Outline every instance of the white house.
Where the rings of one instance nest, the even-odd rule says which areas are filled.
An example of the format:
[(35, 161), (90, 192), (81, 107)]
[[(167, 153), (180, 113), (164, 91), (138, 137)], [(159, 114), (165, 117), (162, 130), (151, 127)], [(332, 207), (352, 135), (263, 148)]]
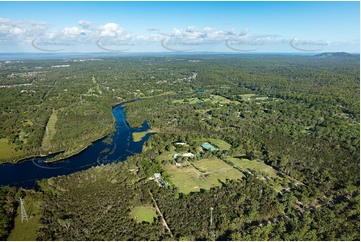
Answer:
[(178, 145), (182, 145), (182, 146), (187, 144), (183, 142), (176, 142), (173, 144)]
[(155, 178), (153, 179), (160, 179), (161, 178), (161, 174), (159, 173), (154, 173), (153, 177)]
[(191, 153), (185, 153), (181, 156), (186, 157), (194, 157), (195, 155)]
[(175, 159), (179, 156), (183, 157), (182, 156), (181, 154), (174, 154), (173, 157)]
[(148, 179), (153, 180), (159, 181), (161, 178), (161, 174), (159, 173), (154, 173), (154, 175)]
[(173, 157), (175, 159), (178, 157), (194, 157), (195, 155), (191, 153), (185, 153), (181, 154), (174, 154)]

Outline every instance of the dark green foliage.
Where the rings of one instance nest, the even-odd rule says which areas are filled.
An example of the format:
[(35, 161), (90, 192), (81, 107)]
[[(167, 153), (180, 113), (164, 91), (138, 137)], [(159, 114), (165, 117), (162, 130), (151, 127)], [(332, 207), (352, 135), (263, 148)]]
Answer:
[(143, 204), (152, 204), (148, 193), (137, 186), (132, 186), (127, 179), (132, 179), (133, 175), (128, 170), (126, 166), (114, 165), (109, 166), (94, 168), (84, 172), (74, 174), (66, 177), (44, 181), (42, 185), (47, 194), (44, 200), (44, 206), (42, 222), (42, 227), (38, 234), (39, 240), (157, 240), (163, 236), (168, 236), (163, 231), (161, 224), (158, 220), (151, 225), (144, 223), (138, 224), (135, 219), (131, 217), (131, 207)]
[(15, 197), (17, 190), (16, 188), (10, 187), (0, 187), (0, 240), (6, 240), (10, 232), (14, 225), (14, 219), (16, 215), (17, 201), (16, 197)]
[[(57, 133), (53, 141), (53, 150), (71, 150), (80, 143), (87, 144), (112, 130), (111, 104), (143, 97), (141, 101), (126, 105), (127, 121), (133, 126), (140, 126), (146, 120), (152, 128), (158, 128), (160, 132), (152, 136), (145, 144), (143, 153), (129, 158), (124, 164), (116, 164), (95, 168), (68, 176), (45, 180), (40, 184), (45, 195), (42, 227), (38, 234), (41, 240), (213, 240), (359, 240), (359, 194), (360, 170), (359, 56), (324, 58), (305, 56), (233, 56), (224, 56), (133, 57), (74, 63), (67, 69), (55, 69), (50, 67), (62, 62), (27, 62), (10, 65), (2, 75), (1, 84), (25, 83), (5, 76), (13, 73), (22, 73), (22, 68), (34, 68), (40, 65), (48, 72), (36, 76), (31, 87), (16, 87), (0, 90), (4, 102), (0, 102), (0, 134), (30, 154), (44, 152), (40, 147), (46, 123), (54, 107), (58, 112)], [(253, 172), (241, 180), (223, 182), (223, 186), (186, 195), (182, 194), (173, 186), (162, 188), (148, 178), (157, 172), (161, 173), (165, 180), (171, 180), (162, 167), (170, 161), (157, 159), (162, 155), (173, 151), (179, 153), (191, 152), (197, 155), (194, 161), (204, 158), (245, 157), (263, 162), (273, 167), (280, 177), (284, 177), (282, 191), (278, 194), (263, 175)], [(138, 223), (129, 215), (132, 206), (153, 204), (148, 191), (153, 194), (174, 236), (170, 237), (159, 218), (152, 224)], [(232, 145), (229, 150), (212, 153), (199, 151), (201, 139), (221, 139)], [(30, 134), (25, 143), (20, 142), (20, 131)], [(213, 101), (215, 96), (227, 98), (228, 102), (222, 103)], [(186, 142), (189, 146), (174, 147), (173, 142)], [(36, 93), (20, 93), (22, 89), (36, 89)], [(210, 207), (213, 207), (213, 224), (210, 228)], [(30, 117), (34, 125), (23, 122)], [(244, 94), (255, 94), (249, 100)], [(193, 93), (201, 87), (203, 92)]]

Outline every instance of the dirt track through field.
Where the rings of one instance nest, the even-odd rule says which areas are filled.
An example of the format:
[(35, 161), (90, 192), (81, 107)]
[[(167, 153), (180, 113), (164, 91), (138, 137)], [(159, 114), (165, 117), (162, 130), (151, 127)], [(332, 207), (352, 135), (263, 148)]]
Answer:
[(170, 234), (172, 238), (173, 236), (173, 235), (165, 219), (164, 218), (164, 217), (159, 208), (155, 199), (154, 198), (153, 194), (149, 191), (149, 193), (154, 203), (155, 207), (157, 211), (161, 217), (163, 224)]

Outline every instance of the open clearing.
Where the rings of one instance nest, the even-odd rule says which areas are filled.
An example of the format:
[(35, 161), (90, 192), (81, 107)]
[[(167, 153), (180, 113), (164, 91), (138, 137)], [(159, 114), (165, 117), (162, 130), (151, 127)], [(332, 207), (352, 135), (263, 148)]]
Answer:
[(256, 96), (256, 94), (241, 94), (243, 95), (238, 95), (244, 100), (250, 100), (250, 98)]
[(260, 179), (266, 179), (268, 184), (272, 187), (278, 192), (282, 190), (283, 188), (282, 184), (285, 182), (282, 178), (278, 176), (276, 171), (270, 166), (265, 164), (265, 163), (253, 160), (253, 161), (246, 159), (232, 158), (228, 157), (230, 158), (226, 158), (226, 160), (234, 164), (234, 166), (244, 171), (254, 173), (256, 172), (259, 176)]
[(231, 148), (231, 144), (230, 144), (225, 141), (221, 139), (209, 138), (201, 138), (199, 139), (195, 139), (194, 141), (203, 143), (206, 142), (210, 143), (211, 145), (215, 146), (221, 150), (229, 150)]
[(211, 138), (207, 140), (212, 144), (216, 146), (221, 150), (229, 150), (231, 147), (231, 145), (225, 141), (221, 139), (215, 139)]
[(41, 199), (39, 194), (33, 194), (28, 194), (24, 199), (24, 206), (26, 210), (28, 217), (28, 221), (21, 222), (21, 206), (18, 206), (17, 213), (15, 220), (15, 225), (10, 234), (7, 241), (36, 241), (36, 231), (40, 228), (40, 224), (41, 210), (40, 211), (41, 203)]
[(170, 175), (170, 179), (173, 184), (178, 187), (180, 192), (187, 194), (191, 192), (197, 192), (201, 189), (208, 189), (212, 187), (221, 185), (220, 181), (224, 183), (227, 179), (232, 180), (241, 179), (244, 175), (239, 171), (233, 168), (223, 161), (216, 158), (206, 159), (191, 163), (195, 166), (190, 166), (179, 168), (173, 165), (168, 165), (164, 166), (166, 173)]
[(132, 218), (134, 218), (140, 223), (144, 221), (147, 222), (152, 223), (154, 218), (157, 218), (157, 215), (155, 209), (151, 206), (153, 205), (145, 205), (141, 206), (138, 206), (131, 209), (131, 214)]
[(49, 149), (51, 144), (51, 140), (52, 140), (56, 133), (56, 129), (55, 127), (57, 120), (57, 113), (55, 110), (51, 115), (49, 119), (46, 127), (46, 131), (45, 131), (42, 143), (42, 148), (46, 150), (47, 149)]
[(17, 157), (22, 155), (22, 152), (20, 151), (16, 151), (14, 150), (14, 146), (10, 144), (8, 144), (8, 139), (4, 138), (0, 139), (0, 152), (1, 156), (0, 157), (0, 161), (3, 160), (3, 161), (10, 160)]
[(205, 188), (207, 184), (205, 181), (200, 179), (199, 173), (195, 168), (191, 166), (179, 168), (173, 165), (168, 165), (164, 166), (164, 168), (167, 174), (169, 174), (172, 183), (178, 188), (180, 193), (188, 194), (191, 192), (196, 192), (200, 191), (200, 188)]
[[(232, 101), (222, 96), (216, 95), (211, 95), (211, 97), (209, 99), (210, 102), (214, 104), (227, 104), (231, 103), (236, 104), (241, 104), (237, 101)], [(208, 101), (208, 99), (205, 99), (205, 101)]]
[(210, 102), (213, 104), (223, 104), (221, 105), (233, 103), (234, 104), (239, 104), (239, 102), (237, 101), (232, 101), (224, 97), (217, 95), (210, 95), (210, 97), (208, 98), (200, 98), (196, 97), (192, 98), (186, 98), (172, 101), (174, 102), (172, 103), (177, 103), (181, 104), (186, 103), (191, 104), (195, 104), (205, 102)]
[(280, 99), (278, 98), (272, 98), (265, 96), (261, 96), (257, 94), (241, 94), (243, 95), (239, 95), (242, 99), (244, 101), (267, 101), (265, 100), (270, 101), (280, 101)]
[(276, 172), (272, 167), (265, 164), (265, 163), (253, 160), (253, 161), (247, 159), (231, 158), (226, 158), (226, 160), (232, 162), (234, 165), (243, 170), (255, 171), (262, 174), (265, 174), (272, 177), (278, 177)]
[(223, 161), (217, 158), (212, 158), (208, 159), (204, 159), (194, 162), (193, 165), (201, 171), (204, 172), (209, 173), (216, 172), (220, 170), (228, 169), (232, 169), (232, 167)]
[(159, 132), (159, 129), (153, 128), (154, 129), (150, 129), (146, 131), (140, 132), (133, 132), (133, 134), (132, 134), (134, 142), (138, 142), (142, 140), (148, 133), (155, 133)]

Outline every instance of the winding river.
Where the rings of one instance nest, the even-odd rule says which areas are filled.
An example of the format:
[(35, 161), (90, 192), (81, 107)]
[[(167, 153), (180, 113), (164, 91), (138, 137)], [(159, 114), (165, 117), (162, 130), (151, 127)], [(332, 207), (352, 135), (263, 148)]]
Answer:
[[(112, 111), (116, 121), (116, 129), (115, 133), (95, 142), (90, 146), (80, 153), (69, 158), (57, 162), (47, 163), (45, 161), (47, 157), (36, 157), (28, 159), (16, 164), (11, 164), (7, 163), (0, 166), (0, 185), (12, 185), (30, 188), (36, 187), (36, 181), (41, 179), (70, 174), (79, 171), (87, 169), (91, 167), (120, 161), (124, 161), (127, 157), (141, 152), (144, 142), (147, 141), (152, 134), (147, 134), (140, 142), (134, 142), (132, 135), (133, 132), (139, 132), (148, 130), (149, 128), (148, 124), (144, 122), (141, 128), (132, 128), (126, 121), (126, 116), (124, 112), (124, 104), (117, 105)], [(105, 142), (105, 140), (111, 140), (111, 142)]]

